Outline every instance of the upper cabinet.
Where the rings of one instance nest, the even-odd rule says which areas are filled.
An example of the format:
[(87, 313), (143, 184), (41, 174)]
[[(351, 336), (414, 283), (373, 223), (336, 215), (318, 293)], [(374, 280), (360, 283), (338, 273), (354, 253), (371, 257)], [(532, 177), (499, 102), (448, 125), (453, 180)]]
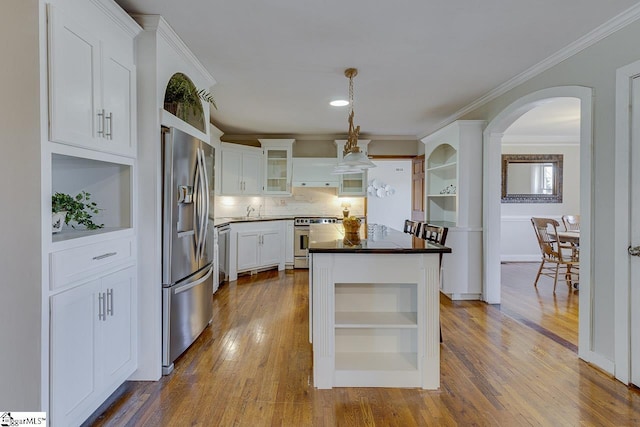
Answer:
[[(363, 172), (350, 174), (343, 174), (339, 175), (339, 179), (338, 196), (366, 196), (367, 192), (368, 181), (366, 168)], [(337, 147), (337, 155), (338, 163), (341, 162), (344, 156), (344, 147), (347, 141), (345, 140), (336, 140), (335, 143)], [(358, 140), (358, 148), (366, 155), (370, 140)]]
[(133, 58), (133, 46), (130, 39), (125, 44), (121, 38), (98, 33), (92, 26), (77, 21), (72, 15), (62, 12), (53, 5), (49, 5), (49, 43), (50, 137), (52, 141), (133, 157), (136, 153), (135, 136), (135, 68)]
[(274, 139), (270, 140), (264, 139), (259, 139), (263, 149), (264, 182), (263, 190), (263, 194), (268, 195), (291, 195), (292, 167), (292, 146), (295, 140), (293, 139)]
[(221, 195), (260, 195), (262, 192), (262, 160), (263, 154), (261, 148), (243, 146), (238, 144), (222, 143), (220, 152), (221, 176)]

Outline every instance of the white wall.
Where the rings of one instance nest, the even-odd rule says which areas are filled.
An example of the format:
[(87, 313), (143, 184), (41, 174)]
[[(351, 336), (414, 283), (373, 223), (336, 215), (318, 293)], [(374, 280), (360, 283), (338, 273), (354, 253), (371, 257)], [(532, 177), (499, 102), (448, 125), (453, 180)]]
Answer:
[[(46, 374), (41, 345), (46, 324), (41, 313), (49, 308), (42, 294), (43, 267), (42, 202), (51, 195), (41, 188), (41, 178), (49, 169), (41, 169), (41, 141), (46, 124), (46, 97), (43, 101), (46, 66), (44, 54), (44, 11), (37, 0), (3, 0), (0, 4), (0, 37), (4, 42), (0, 44), (0, 55), (3, 59), (0, 74), (4, 101), (0, 106), (0, 127), (2, 134), (0, 164), (0, 179), (3, 184), (3, 197), (0, 222), (4, 225), (0, 242), (0, 286), (2, 290), (0, 317), (0, 375), (3, 385), (0, 389), (0, 404), (2, 410), (29, 411), (46, 410), (46, 405), (41, 394), (41, 386)], [(46, 237), (50, 236), (48, 227)]]
[(377, 197), (376, 195), (368, 194), (367, 201), (367, 223), (383, 224), (398, 230), (402, 230), (404, 225), (404, 219), (411, 219), (411, 208), (412, 160), (375, 160), (374, 163), (377, 167), (369, 169), (368, 174), (368, 180), (370, 185), (374, 179), (379, 183), (390, 185), (395, 191), (394, 195), (382, 197)]
[(595, 96), (593, 102), (593, 165), (582, 165), (582, 167), (592, 167), (592, 232), (593, 249), (592, 260), (598, 260), (592, 263), (593, 272), (591, 282), (593, 309), (593, 337), (591, 350), (602, 359), (610, 361), (613, 365), (614, 357), (614, 276), (614, 243), (611, 237), (611, 220), (614, 216), (615, 194), (614, 171), (616, 166), (613, 146), (615, 138), (615, 81), (616, 69), (640, 59), (640, 53), (637, 48), (637, 41), (640, 37), (640, 21), (634, 21), (625, 27), (519, 85), (485, 104), (463, 115), (461, 119), (482, 119), (489, 123), (508, 106), (524, 96), (543, 89), (566, 85), (575, 85), (593, 88)]
[(537, 217), (554, 218), (562, 224), (561, 217), (566, 214), (579, 214), (580, 202), (579, 192), (580, 188), (580, 148), (577, 143), (565, 144), (566, 143), (530, 144), (525, 142), (516, 144), (502, 144), (502, 154), (563, 154), (563, 203), (501, 203), (501, 261), (540, 261), (540, 250), (530, 221), (530, 217)]

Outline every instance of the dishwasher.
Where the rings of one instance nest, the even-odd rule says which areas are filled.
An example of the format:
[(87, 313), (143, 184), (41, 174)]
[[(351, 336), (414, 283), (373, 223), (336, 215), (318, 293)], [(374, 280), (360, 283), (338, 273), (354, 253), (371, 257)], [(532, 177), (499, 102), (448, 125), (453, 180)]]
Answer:
[(218, 283), (221, 284), (229, 279), (229, 249), (230, 227), (229, 225), (225, 225), (218, 228), (218, 258), (219, 272)]

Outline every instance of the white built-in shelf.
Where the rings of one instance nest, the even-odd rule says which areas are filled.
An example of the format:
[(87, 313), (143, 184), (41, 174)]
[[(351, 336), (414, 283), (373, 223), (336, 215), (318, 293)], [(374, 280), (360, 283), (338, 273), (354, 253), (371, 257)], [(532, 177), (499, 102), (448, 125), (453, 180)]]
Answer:
[(365, 371), (370, 375), (372, 371), (387, 371), (391, 373), (396, 373), (399, 371), (417, 371), (417, 353), (377, 352), (336, 352), (335, 357), (335, 367), (336, 371)]
[(426, 171), (431, 172), (436, 172), (440, 170), (444, 170), (454, 168), (457, 166), (457, 162), (451, 162), (445, 164), (433, 166), (426, 169)]
[(52, 234), (52, 244), (51, 251), (56, 251), (68, 249), (74, 247), (88, 244), (102, 240), (106, 238), (113, 238), (135, 233), (134, 232), (132, 227), (106, 227), (94, 230), (78, 229), (74, 229), (66, 225), (61, 232)]
[(458, 195), (456, 194), (429, 194), (426, 196), (431, 198), (435, 197), (455, 197)]
[(417, 328), (417, 314), (414, 312), (335, 312), (335, 328)]

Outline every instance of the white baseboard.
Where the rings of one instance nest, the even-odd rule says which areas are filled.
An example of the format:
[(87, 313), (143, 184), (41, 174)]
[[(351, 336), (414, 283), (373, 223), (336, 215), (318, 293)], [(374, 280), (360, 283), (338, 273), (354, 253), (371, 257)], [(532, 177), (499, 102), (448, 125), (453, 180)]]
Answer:
[(541, 255), (537, 254), (533, 255), (534, 254), (501, 254), (501, 262), (541, 262)]

